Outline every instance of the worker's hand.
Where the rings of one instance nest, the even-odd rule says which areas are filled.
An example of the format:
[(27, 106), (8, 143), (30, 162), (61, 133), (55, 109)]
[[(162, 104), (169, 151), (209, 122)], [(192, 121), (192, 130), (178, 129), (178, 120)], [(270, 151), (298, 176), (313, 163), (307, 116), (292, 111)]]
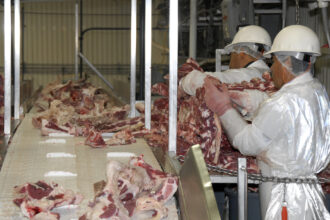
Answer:
[(206, 104), (208, 107), (210, 109), (219, 116), (223, 115), (226, 111), (233, 107), (232, 106), (227, 87), (223, 84), (221, 84), (221, 92), (214, 84), (214, 82), (211, 78), (210, 80), (207, 76), (204, 81), (205, 95), (205, 100)]

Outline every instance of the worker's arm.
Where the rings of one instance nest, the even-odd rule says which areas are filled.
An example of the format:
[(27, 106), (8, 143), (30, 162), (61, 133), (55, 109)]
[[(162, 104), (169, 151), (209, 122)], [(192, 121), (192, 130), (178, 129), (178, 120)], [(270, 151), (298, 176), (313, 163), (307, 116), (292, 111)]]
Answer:
[(253, 78), (260, 78), (262, 77), (262, 73), (255, 68), (242, 68), (240, 69), (230, 69), (223, 72), (206, 72), (204, 73), (197, 70), (195, 70), (191, 72), (186, 76), (180, 80), (180, 88), (184, 90), (187, 94), (191, 95), (195, 95), (197, 89), (203, 86), (204, 80), (206, 76), (210, 76), (214, 77), (218, 79), (223, 83), (240, 83), (243, 81), (249, 81)]
[(267, 150), (272, 140), (278, 138), (278, 135), (285, 130), (285, 125), (288, 119), (283, 106), (280, 105), (275, 102), (266, 103), (259, 109), (258, 114), (251, 124), (247, 124), (240, 116), (235, 110), (231, 109), (224, 113), (220, 118), (222, 124), (233, 146), (237, 148), (242, 154), (247, 155), (251, 155), (256, 156), (262, 152)]

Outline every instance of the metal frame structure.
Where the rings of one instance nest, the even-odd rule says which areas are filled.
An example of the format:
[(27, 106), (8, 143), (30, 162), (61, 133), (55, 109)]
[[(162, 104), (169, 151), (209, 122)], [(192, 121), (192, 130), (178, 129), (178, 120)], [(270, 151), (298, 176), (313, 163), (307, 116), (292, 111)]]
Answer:
[(229, 54), (223, 49), (216, 49), (215, 54), (216, 55), (215, 62), (216, 66), (215, 67), (216, 72), (220, 72), (228, 69), (230, 67), (221, 64), (222, 56), (223, 55)]

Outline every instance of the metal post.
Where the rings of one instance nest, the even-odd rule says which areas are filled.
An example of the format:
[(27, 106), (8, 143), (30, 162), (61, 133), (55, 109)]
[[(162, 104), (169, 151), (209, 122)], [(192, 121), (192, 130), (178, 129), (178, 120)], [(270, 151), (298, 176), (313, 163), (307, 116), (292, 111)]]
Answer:
[(216, 51), (216, 69), (215, 67), (216, 71), (217, 72), (221, 72), (221, 49), (216, 49), (215, 53)]
[(287, 3), (287, 0), (283, 0), (282, 3), (282, 28), (284, 28), (285, 27), (286, 19)]
[(141, 0), (140, 3), (139, 25), (140, 30), (139, 33), (139, 52), (140, 56), (139, 63), (139, 76), (140, 74), (139, 81), (139, 100), (144, 100), (144, 91), (145, 71), (145, 0)]
[(4, 134), (9, 135), (10, 135), (11, 131), (11, 33), (11, 0), (5, 0), (4, 3), (4, 78), (5, 82), (4, 89), (4, 109), (5, 107), (4, 116)]
[(137, 0), (132, 0), (131, 3), (131, 52), (130, 71), (130, 106), (131, 108), (130, 113), (130, 117), (135, 117), (135, 111), (136, 91), (136, 45), (137, 25)]
[(151, 127), (151, 76), (151, 53), (152, 47), (151, 49), (152, 39), (152, 0), (146, 0), (145, 15), (145, 127), (148, 129), (152, 128)]
[(79, 50), (79, 18), (79, 4), (78, 0), (76, 0), (75, 5), (75, 80), (78, 80), (78, 68)]
[(177, 80), (178, 58), (178, 1), (174, 0), (170, 0), (169, 19), (169, 50), (170, 48), (169, 57), (169, 72), (170, 70), (169, 79), (169, 152), (176, 152), (176, 148), (177, 126)]
[[(80, 0), (80, 34), (79, 43), (80, 47), (79, 45), (79, 50), (82, 55), (83, 52), (83, 37), (82, 33), (83, 29), (83, 2), (84, 1)], [(78, 62), (80, 62), (79, 66), (80, 78), (84, 77), (82, 76), (83, 68), (83, 60), (80, 56), (80, 61)]]
[(19, 119), (20, 115), (20, 48), (21, 32), (21, 28), (20, 7), (20, 0), (15, 0), (14, 9), (14, 19), (15, 36), (14, 41), (15, 39), (14, 46), (14, 52), (15, 59), (14, 61), (15, 77), (14, 88), (15, 86), (14, 101), (14, 119)]
[(197, 0), (190, 0), (190, 21), (189, 40), (189, 57), (196, 59), (196, 55), (197, 29)]
[(246, 163), (246, 158), (238, 158), (238, 179), (237, 177), (238, 185), (238, 219), (241, 220), (247, 220), (247, 182)]

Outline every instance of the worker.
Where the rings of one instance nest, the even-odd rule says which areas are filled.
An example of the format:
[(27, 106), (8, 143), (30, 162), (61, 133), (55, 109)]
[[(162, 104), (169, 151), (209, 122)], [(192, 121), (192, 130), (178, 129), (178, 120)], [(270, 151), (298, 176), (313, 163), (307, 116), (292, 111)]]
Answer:
[(254, 25), (248, 25), (250, 26), (241, 27), (235, 36), (231, 44), (227, 45), (225, 49), (230, 55), (229, 70), (222, 72), (215, 72), (213, 73), (209, 72), (203, 73), (197, 70), (193, 71), (179, 81), (179, 89), (190, 95), (195, 95), (196, 89), (203, 86), (204, 80), (207, 75), (214, 76), (224, 83), (239, 83), (243, 81), (250, 81), (251, 79), (256, 77), (261, 78), (263, 73), (269, 71), (269, 68), (263, 59), (263, 53), (269, 51), (271, 44), (271, 39), (267, 31), (262, 27)]
[[(325, 168), (329, 162), (330, 156), (330, 116), (329, 99), (326, 91), (319, 81), (313, 78), (313, 64), (320, 53), (320, 43), (318, 38), (312, 30), (304, 26), (298, 25), (292, 25), (283, 29), (278, 33), (268, 54), (272, 54), (274, 63), (271, 67), (272, 75), (275, 85), (279, 90), (261, 104), (256, 115), (251, 124), (247, 124), (236, 111), (232, 108), (226, 87), (223, 85), (220, 92), (213, 84), (212, 80), (206, 79), (204, 85), (205, 91), (205, 101), (208, 107), (219, 116), (221, 123), (231, 142), (243, 155), (257, 156), (259, 167), (263, 175), (285, 178), (311, 178), (316, 179), (316, 174)], [(274, 182), (270, 183), (261, 183), (260, 190), (261, 208), (263, 219), (270, 220), (286, 219), (280, 216), (288, 214), (287, 220), (320, 220), (330, 219), (330, 216), (323, 202), (324, 197), (321, 186), (317, 184), (279, 183)]]

